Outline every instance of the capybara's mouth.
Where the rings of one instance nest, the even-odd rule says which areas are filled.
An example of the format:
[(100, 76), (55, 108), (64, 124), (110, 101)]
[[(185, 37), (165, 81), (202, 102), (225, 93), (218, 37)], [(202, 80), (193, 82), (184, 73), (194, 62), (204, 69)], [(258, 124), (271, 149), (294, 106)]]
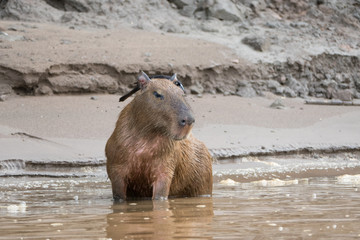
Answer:
[(192, 128), (192, 125), (186, 125), (186, 126), (179, 128), (177, 132), (173, 135), (173, 139), (177, 141), (183, 140), (186, 139), (190, 132)]
[(187, 135), (185, 136), (175, 136), (172, 138), (176, 141), (180, 141), (186, 139)]

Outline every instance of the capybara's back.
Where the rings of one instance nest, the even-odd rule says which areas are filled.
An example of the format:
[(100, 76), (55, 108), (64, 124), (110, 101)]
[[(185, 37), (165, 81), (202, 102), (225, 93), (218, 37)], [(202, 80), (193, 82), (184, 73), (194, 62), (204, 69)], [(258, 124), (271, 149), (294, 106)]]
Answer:
[[(125, 200), (129, 198), (142, 198), (165, 199), (169, 196), (180, 197), (192, 197), (212, 194), (212, 159), (205, 145), (194, 137), (191, 132), (192, 127), (195, 120), (191, 110), (184, 97), (184, 92), (181, 83), (177, 80), (176, 75), (169, 77), (158, 76), (151, 79), (143, 72), (138, 79), (137, 87), (131, 93), (141, 91), (121, 112), (114, 131), (106, 144), (107, 172), (112, 184), (113, 196), (115, 200)], [(121, 100), (125, 99), (131, 94), (127, 94)]]

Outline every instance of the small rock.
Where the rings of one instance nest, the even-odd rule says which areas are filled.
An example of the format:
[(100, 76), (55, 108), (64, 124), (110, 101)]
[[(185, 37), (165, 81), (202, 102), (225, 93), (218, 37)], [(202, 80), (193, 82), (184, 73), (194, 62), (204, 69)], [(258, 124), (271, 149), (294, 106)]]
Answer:
[(344, 101), (352, 101), (353, 99), (353, 97), (351, 91), (348, 89), (344, 90), (338, 90), (332, 93), (332, 98), (334, 99), (338, 99)]
[(285, 106), (282, 100), (280, 99), (276, 99), (270, 106), (270, 108), (279, 109), (285, 109)]
[(278, 22), (266, 22), (265, 25), (266, 27), (276, 29), (281, 27), (281, 24)]
[(90, 99), (93, 100), (97, 100), (99, 99), (95, 96), (91, 96)]
[(11, 26), (7, 28), (7, 30), (12, 31), (19, 31), (24, 32), (26, 31), (22, 29), (17, 26)]
[(193, 17), (195, 10), (196, 12), (197, 6), (195, 5), (187, 5), (183, 7), (179, 12), (182, 16), (189, 17)]
[(202, 31), (207, 32), (219, 32), (219, 27), (213, 24), (215, 22), (203, 22), (202, 24), (201, 22), (200, 28)]
[(53, 91), (50, 87), (45, 85), (40, 85), (42, 86), (38, 86), (40, 87), (36, 89), (35, 92), (36, 94), (45, 95), (53, 95)]
[(274, 90), (279, 87), (281, 86), (279, 82), (274, 80), (268, 80), (267, 83), (267, 85), (270, 90)]
[(241, 97), (255, 97), (257, 94), (255, 90), (254, 91), (253, 87), (249, 86), (244, 86), (246, 87), (240, 87), (236, 93), (236, 95), (240, 96)]
[(242, 13), (239, 11), (237, 7), (232, 1), (228, 0), (223, 0), (221, 1), (217, 1), (214, 5), (209, 8), (210, 14), (213, 17), (221, 20), (232, 21), (240, 21), (242, 17)]
[(239, 88), (240, 87), (244, 87), (251, 86), (251, 85), (248, 81), (244, 80), (239, 80), (238, 83)]
[(330, 87), (327, 87), (326, 92), (326, 97), (329, 99), (331, 99), (334, 93), (337, 91), (336, 88), (332, 87), (328, 86)]
[(7, 100), (7, 95), (0, 95), (0, 102), (3, 102)]
[(290, 23), (290, 26), (296, 28), (304, 28), (310, 25), (308, 23), (299, 21), (300, 22), (294, 22)]
[(285, 88), (277, 81), (273, 80), (268, 80), (267, 83), (268, 89), (272, 92), (278, 95), (283, 95), (284, 93)]
[(285, 88), (281, 86), (280, 86), (276, 88), (274, 92), (275, 94), (279, 95), (283, 95), (285, 90)]
[(0, 95), (5, 95), (14, 93), (13, 92), (12, 87), (8, 84), (0, 84)]
[(354, 98), (359, 99), (360, 99), (360, 92), (355, 91), (353, 95), (354, 95)]
[(266, 0), (255, 0), (257, 1), (252, 1), (250, 4), (250, 8), (252, 9), (254, 13), (259, 14), (260, 11), (265, 11), (267, 6), (266, 2), (264, 1)]
[(283, 93), (284, 93), (286, 97), (290, 97), (295, 98), (297, 95), (292, 89), (288, 87), (284, 87), (284, 89)]
[(279, 81), (281, 84), (285, 84), (286, 82), (286, 78), (284, 74), (283, 73), (280, 77)]
[(287, 75), (286, 79), (286, 84), (295, 94), (295, 96), (291, 96), (291, 97), (295, 97), (299, 95), (300, 96), (304, 97), (308, 95), (309, 91), (308, 87), (295, 79), (295, 78), (290, 75)]
[(346, 44), (341, 44), (339, 47), (340, 50), (344, 52), (350, 52), (352, 49), (350, 45)]
[(177, 8), (181, 9), (186, 6), (188, 5), (192, 5), (193, 3), (193, 1), (191, 0), (171, 0), (168, 2), (172, 2)]
[(65, 39), (61, 39), (60, 42), (60, 44), (67, 45), (74, 43), (70, 40)]
[(195, 94), (198, 95), (203, 93), (204, 89), (201, 85), (193, 85), (189, 88), (191, 93), (191, 94)]
[(160, 26), (160, 29), (163, 31), (170, 33), (174, 33), (179, 32), (179, 31), (176, 25), (171, 22), (166, 22)]
[(228, 91), (224, 91), (223, 94), (223, 96), (230, 96), (232, 94)]
[(269, 39), (258, 36), (250, 36), (242, 39), (242, 43), (243, 43), (249, 46), (255, 50), (261, 52), (269, 50), (270, 46), (270, 44)]

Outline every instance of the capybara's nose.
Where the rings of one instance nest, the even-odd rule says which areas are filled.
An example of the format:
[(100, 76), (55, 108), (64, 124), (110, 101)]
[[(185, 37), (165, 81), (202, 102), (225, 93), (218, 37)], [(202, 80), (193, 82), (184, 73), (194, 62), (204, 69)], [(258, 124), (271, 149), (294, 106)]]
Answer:
[(194, 117), (189, 115), (190, 116), (187, 116), (183, 118), (179, 121), (179, 125), (184, 127), (184, 126), (188, 125), (192, 125), (195, 121)]

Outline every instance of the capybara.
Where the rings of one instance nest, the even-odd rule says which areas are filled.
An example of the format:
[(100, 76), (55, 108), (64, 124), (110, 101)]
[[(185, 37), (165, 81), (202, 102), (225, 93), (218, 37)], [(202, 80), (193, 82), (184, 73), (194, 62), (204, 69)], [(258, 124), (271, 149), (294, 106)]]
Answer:
[(135, 198), (151, 198), (157, 200), (164, 200), (170, 197), (192, 197), (212, 194), (212, 158), (206, 146), (192, 135), (191, 130), (195, 120), (191, 109), (185, 99), (185, 93), (182, 85), (178, 80), (175, 73), (172, 77), (166, 76), (155, 76), (150, 79), (143, 71), (138, 78), (137, 86), (131, 92), (120, 99), (121, 102), (137, 91), (141, 92), (122, 110), (116, 124), (115, 129), (108, 141), (105, 149), (107, 160), (107, 172), (111, 182), (114, 200), (123, 200)]

